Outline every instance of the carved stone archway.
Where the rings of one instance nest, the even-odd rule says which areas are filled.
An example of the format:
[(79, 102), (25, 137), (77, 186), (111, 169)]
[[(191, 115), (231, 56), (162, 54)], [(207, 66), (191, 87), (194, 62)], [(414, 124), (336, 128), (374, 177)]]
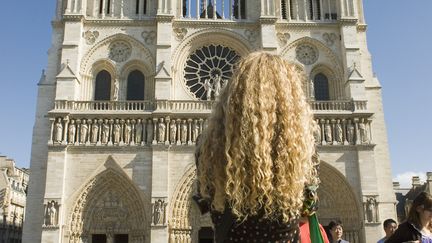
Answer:
[[(362, 237), (361, 234), (361, 227), (362, 217), (361, 208), (359, 202), (344, 175), (325, 162), (321, 162), (319, 171), (321, 183), (319, 189), (318, 194), (320, 198), (320, 207), (318, 213), (320, 221), (325, 226), (330, 220), (339, 219), (343, 222), (346, 239), (353, 243), (358, 243)], [(191, 197), (196, 188), (196, 170), (193, 164), (186, 171), (173, 194), (169, 210), (169, 243), (189, 243), (198, 242), (198, 231), (200, 227), (211, 226), (210, 218), (208, 215), (202, 216), (196, 206), (192, 201)]]
[[(150, 234), (149, 221), (147, 216), (146, 209), (143, 199), (138, 190), (129, 178), (123, 172), (109, 167), (88, 182), (76, 200), (69, 217), (69, 243), (75, 243), (88, 242), (93, 234), (106, 234), (109, 243), (112, 237), (117, 234), (127, 234), (130, 243), (141, 243), (146, 242)], [(111, 163), (116, 163), (112, 160)]]
[(198, 208), (192, 201), (193, 192), (196, 191), (196, 170), (195, 165), (189, 166), (184, 175), (178, 184), (174, 192), (169, 209), (169, 243), (193, 243), (198, 242), (198, 233), (201, 227), (212, 227), (212, 223), (209, 214), (204, 215), (202, 216)]
[(318, 190), (319, 204), (318, 214), (320, 221), (323, 225), (327, 225), (330, 220), (338, 219), (342, 221), (344, 229), (344, 236), (349, 242), (354, 243), (360, 242), (362, 237), (361, 232), (362, 213), (359, 201), (345, 177), (345, 176), (336, 169), (327, 163), (321, 162), (320, 164), (319, 175), (321, 183)]

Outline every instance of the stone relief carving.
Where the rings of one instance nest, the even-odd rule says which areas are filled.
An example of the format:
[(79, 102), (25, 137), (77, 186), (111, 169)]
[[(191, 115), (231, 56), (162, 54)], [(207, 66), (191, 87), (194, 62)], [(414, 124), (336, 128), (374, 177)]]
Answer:
[(113, 134), (114, 142), (115, 144), (119, 144), (120, 140), (121, 133), (120, 135), (121, 130), (121, 126), (118, 119), (116, 119), (113, 127)]
[(187, 29), (185, 28), (174, 28), (173, 31), (177, 40), (180, 41), (184, 39), (184, 38), (187, 34)]
[(117, 62), (123, 62), (127, 60), (131, 55), (132, 49), (130, 44), (125, 41), (116, 41), (111, 44), (109, 48), (109, 58), (114, 61)]
[(99, 36), (99, 32), (97, 31), (91, 31), (89, 30), (85, 32), (84, 31), (83, 36), (86, 41), (86, 44), (89, 45), (90, 45), (94, 44), (96, 40)]
[[(95, 121), (91, 126), (91, 137), (90, 142), (93, 143), (97, 143), (98, 141), (99, 125), (97, 124), (97, 120), (95, 120)], [(92, 120), (89, 120), (89, 124), (91, 121)]]
[(182, 120), (180, 127), (180, 140), (181, 144), (186, 144), (187, 142), (187, 125), (186, 120)]
[(159, 119), (158, 128), (158, 143), (163, 143), (165, 142), (166, 126), (164, 122), (164, 119), (162, 118)]
[(194, 121), (193, 119), (192, 130), (192, 142), (196, 143), (199, 134), (200, 134), (198, 121), (196, 118)]
[(69, 123), (68, 134), (68, 140), (69, 144), (73, 144), (75, 141), (76, 129), (75, 120), (71, 120), (70, 125)]
[(129, 144), (131, 141), (132, 125), (129, 119), (127, 119), (125, 124), (124, 127), (124, 143)]
[(137, 121), (135, 127), (135, 143), (137, 144), (141, 144), (142, 138), (143, 129), (143, 125), (141, 121), (141, 119), (137, 119)]
[(373, 197), (368, 197), (366, 200), (365, 206), (366, 210), (366, 216), (365, 218), (367, 222), (371, 223), (378, 222), (378, 217), (377, 212), (378, 214), (377, 207), (377, 202), (376, 198), (372, 196)]
[(87, 123), (86, 120), (82, 120), (82, 124), (80, 126), (80, 142), (81, 144), (85, 144), (87, 140), (88, 130), (89, 128)]
[(298, 45), (295, 51), (296, 51), (296, 57), (298, 61), (306, 65), (310, 65), (314, 63), (318, 60), (319, 54), (319, 53), (318, 49), (314, 46), (310, 44), (301, 44), (299, 45)]
[(365, 144), (369, 143), (369, 139), (367, 125), (364, 119), (361, 119), (361, 120), (359, 124), (359, 128), (360, 142), (363, 144)]
[(108, 143), (109, 132), (110, 130), (110, 124), (109, 126), (108, 121), (109, 120), (105, 119), (103, 124), (102, 125), (101, 142), (104, 144)]
[(337, 38), (336, 34), (332, 33), (323, 33), (322, 36), (323, 39), (328, 46), (332, 46), (335, 42), (337, 39)]
[(54, 135), (55, 133), (54, 140), (55, 142), (60, 143), (62, 142), (63, 131), (63, 127), (62, 120), (61, 118), (58, 118), (56, 123), (55, 124), (55, 130)]
[(288, 41), (290, 38), (290, 34), (286, 32), (278, 32), (276, 35), (280, 46), (285, 46), (288, 42)]
[(152, 206), (153, 206), (153, 219), (152, 221), (153, 225), (165, 225), (166, 219), (166, 208), (167, 204), (165, 201), (165, 199), (158, 199), (156, 200), (155, 200)]
[(253, 43), (257, 40), (258, 34), (258, 30), (256, 29), (253, 30), (247, 29), (244, 32), (244, 34), (246, 38), (249, 42)]
[(335, 126), (335, 139), (338, 145), (339, 144), (343, 144), (343, 131), (342, 126), (339, 119), (338, 121), (337, 119)]
[(59, 226), (58, 225), (58, 216), (60, 207), (59, 203), (54, 200), (52, 200), (45, 204), (44, 222), (44, 226), (53, 227)]
[(321, 144), (322, 139), (321, 134), (321, 129), (319, 125), (318, 125), (314, 132), (314, 136), (315, 144)]
[(147, 144), (152, 144), (154, 135), (153, 130), (153, 126), (152, 121), (150, 118), (147, 122), (146, 129), (146, 133), (147, 137), (146, 138)]
[(329, 120), (327, 120), (324, 126), (324, 132), (325, 140), (327, 144), (332, 144), (332, 131), (331, 124), (330, 126)]
[(153, 45), (155, 42), (157, 36), (155, 31), (143, 31), (141, 35), (142, 35), (143, 38), (145, 43), (149, 45)]
[(177, 127), (177, 126), (174, 119), (170, 121), (170, 125), (169, 127), (170, 131), (170, 135), (169, 138), (170, 144), (174, 144), (176, 143)]
[(348, 144), (354, 144), (355, 140), (354, 139), (355, 132), (355, 128), (351, 121), (352, 120), (348, 120), (347, 129), (347, 140)]

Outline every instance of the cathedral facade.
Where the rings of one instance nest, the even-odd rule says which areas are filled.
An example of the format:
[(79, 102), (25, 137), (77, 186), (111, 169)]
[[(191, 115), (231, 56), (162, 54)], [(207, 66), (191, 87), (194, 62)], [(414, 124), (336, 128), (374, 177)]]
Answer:
[(276, 54), (297, 65), (306, 77), (303, 86), (320, 128), (315, 136), (321, 161), (319, 194), (320, 200), (319, 219), (324, 225), (333, 219), (340, 219), (344, 224), (345, 238), (351, 242), (374, 242), (382, 237), (382, 220), (396, 217), (386, 130), (382, 105), (381, 87), (372, 70), (371, 58), (367, 48), (365, 23), (362, 0), (128, 0), (57, 0), (56, 14), (52, 22), (52, 45), (48, 53), (48, 65), (38, 84), (38, 98), (31, 159), (31, 172), (23, 242), (69, 243), (178, 242), (185, 243), (212, 242), (212, 225), (208, 215), (201, 215), (190, 197), (195, 187), (194, 151), (196, 139), (205, 127), (213, 102), (227, 83), (239, 58), (255, 50), (263, 50)]

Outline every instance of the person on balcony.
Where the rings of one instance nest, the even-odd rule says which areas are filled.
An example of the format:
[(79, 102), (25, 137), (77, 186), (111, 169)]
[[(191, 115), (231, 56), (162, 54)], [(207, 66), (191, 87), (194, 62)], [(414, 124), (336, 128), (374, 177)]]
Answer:
[(238, 64), (232, 78), (221, 92), (206, 129), (202, 134), (197, 145), (197, 172), (199, 193), (193, 197), (203, 213), (210, 211), (215, 230), (215, 242), (299, 242), (299, 218), (302, 213), (305, 185), (316, 178), (316, 169), (312, 158), (315, 153), (315, 147), (313, 134), (315, 129), (312, 112), (302, 90), (302, 81), (294, 66), (278, 56), (263, 52), (254, 52), (245, 57)]

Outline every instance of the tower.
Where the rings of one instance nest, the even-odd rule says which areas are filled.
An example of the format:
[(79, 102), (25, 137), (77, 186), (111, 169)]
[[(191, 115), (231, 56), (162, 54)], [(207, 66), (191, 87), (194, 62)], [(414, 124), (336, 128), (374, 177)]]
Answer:
[(320, 128), (316, 136), (318, 150), (321, 159), (320, 176), (322, 183), (319, 190), (321, 201), (319, 216), (323, 224), (336, 217), (344, 222), (345, 236), (350, 242), (367, 242), (381, 238), (381, 221), (395, 215), (389, 156), (379, 80), (373, 74), (366, 39), (366, 25), (360, 0), (160, 0), (156, 1), (140, 0), (58, 0), (47, 70), (40, 81), (31, 159), (31, 174), (23, 241), (30, 242), (196, 242), (212, 235), (209, 216), (201, 216), (190, 198), (195, 185), (194, 146), (197, 137), (205, 127), (212, 103), (231, 76), (234, 64), (243, 55), (260, 49), (277, 54), (298, 66), (305, 74), (304, 88)]

